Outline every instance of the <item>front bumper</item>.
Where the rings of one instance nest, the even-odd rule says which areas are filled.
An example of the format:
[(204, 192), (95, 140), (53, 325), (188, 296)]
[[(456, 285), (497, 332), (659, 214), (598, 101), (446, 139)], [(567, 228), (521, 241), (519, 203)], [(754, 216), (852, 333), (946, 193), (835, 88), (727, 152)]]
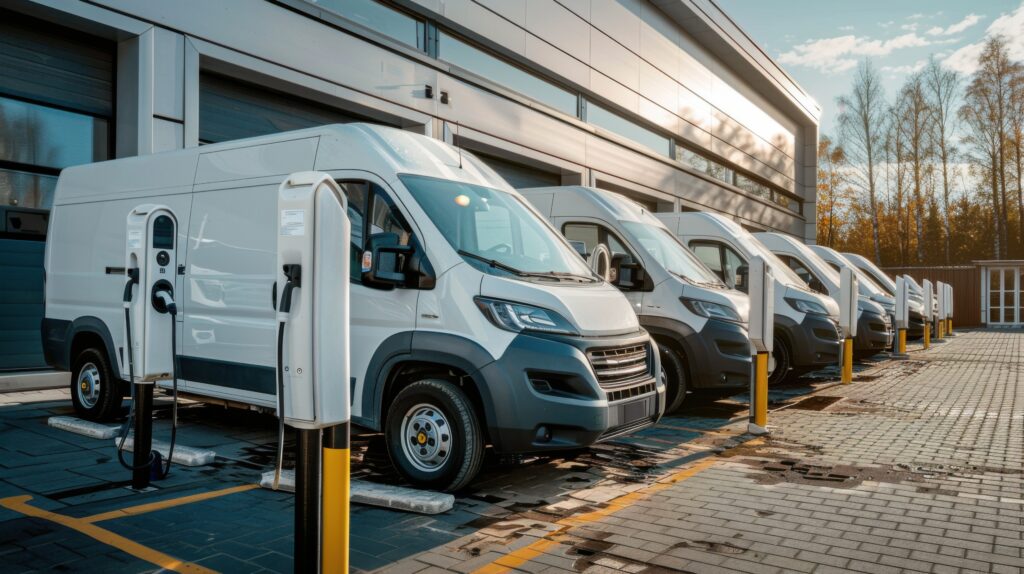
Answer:
[(866, 312), (862, 312), (858, 319), (857, 334), (854, 339), (854, 348), (855, 352), (862, 355), (879, 353), (891, 347), (894, 335), (888, 315)]
[(839, 358), (840, 340), (836, 324), (828, 316), (805, 314), (803, 320), (798, 324), (790, 318), (780, 315), (775, 315), (775, 328), (785, 333), (791, 346), (793, 369), (801, 371), (809, 371), (836, 364)]
[(699, 334), (691, 331), (682, 340), (689, 361), (692, 389), (709, 389), (748, 388), (751, 370), (751, 361), (749, 336), (746, 328), (739, 324), (716, 320), (709, 320)]
[[(492, 444), (497, 452), (522, 453), (579, 448), (654, 425), (664, 413), (665, 389), (660, 380), (660, 364), (656, 346), (647, 333), (642, 331), (634, 334), (614, 337), (585, 338), (540, 334), (519, 334), (501, 357), (472, 374), (486, 389), (489, 406), (488, 429)], [(644, 372), (626, 381), (614, 381), (606, 375), (598, 377), (589, 354), (597, 352), (612, 355), (622, 349), (634, 349), (641, 346), (647, 351), (647, 367)]]

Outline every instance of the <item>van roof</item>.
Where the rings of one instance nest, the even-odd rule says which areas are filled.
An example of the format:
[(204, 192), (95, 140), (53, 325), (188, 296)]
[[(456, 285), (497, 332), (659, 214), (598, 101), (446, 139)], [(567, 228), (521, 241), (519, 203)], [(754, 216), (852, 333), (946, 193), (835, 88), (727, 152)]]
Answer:
[(518, 190), (526, 197), (548, 194), (554, 194), (552, 215), (596, 216), (606, 220), (633, 221), (651, 224), (661, 224), (651, 216), (651, 212), (644, 206), (620, 194), (599, 188), (583, 186), (558, 186), (554, 187), (529, 188)]
[(55, 204), (115, 197), (142, 191), (166, 193), (186, 192), (192, 185), (273, 176), (285, 176), (295, 171), (353, 169), (370, 171), (390, 181), (393, 174), (408, 173), (455, 180), (508, 190), (509, 185), (489, 167), (471, 154), (432, 138), (392, 127), (363, 123), (333, 124), (182, 149), (70, 167), (63, 172), (55, 196)]

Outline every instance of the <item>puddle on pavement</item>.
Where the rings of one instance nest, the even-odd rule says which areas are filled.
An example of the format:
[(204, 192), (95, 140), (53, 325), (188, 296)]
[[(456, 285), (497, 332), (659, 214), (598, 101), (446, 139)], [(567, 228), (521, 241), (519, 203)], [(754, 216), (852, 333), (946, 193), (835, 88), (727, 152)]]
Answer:
[(821, 411), (831, 405), (843, 399), (843, 397), (823, 396), (812, 396), (792, 404), (789, 408), (800, 410)]
[(728, 541), (722, 542), (707, 540), (699, 540), (695, 541), (683, 541), (675, 544), (670, 548), (693, 548), (719, 554), (732, 554), (732, 555), (745, 553), (747, 549), (736, 545)]
[(789, 459), (777, 460), (748, 460), (740, 461), (764, 472), (750, 476), (756, 483), (767, 485), (783, 483), (823, 485), (835, 488), (853, 488), (866, 481), (891, 483), (920, 482), (925, 477), (921, 474), (889, 465), (874, 467), (860, 467), (849, 465), (822, 465)]

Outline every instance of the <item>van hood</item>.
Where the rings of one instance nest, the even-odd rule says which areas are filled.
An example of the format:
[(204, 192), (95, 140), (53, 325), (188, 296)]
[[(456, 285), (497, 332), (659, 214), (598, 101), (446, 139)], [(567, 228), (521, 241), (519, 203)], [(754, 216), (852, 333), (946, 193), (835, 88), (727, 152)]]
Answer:
[(838, 303), (830, 297), (803, 289), (792, 285), (785, 286), (785, 297), (816, 302), (821, 305), (828, 311), (829, 317), (835, 321), (839, 321), (840, 312)]
[(858, 297), (858, 310), (861, 312), (870, 312), (881, 315), (886, 313), (886, 312), (882, 305), (867, 298), (863, 297)]
[(595, 285), (576, 285), (549, 283), (538, 284), (484, 274), (480, 286), (480, 296), (537, 306), (556, 312), (572, 324), (582, 336), (607, 336), (634, 333), (640, 330), (639, 321), (627, 298), (616, 288), (607, 283)]
[(739, 291), (732, 289), (711, 289), (695, 285), (681, 281), (682, 285), (682, 297), (698, 300), (702, 300), (726, 306), (733, 308), (741, 318), (741, 322), (745, 324), (749, 323), (749, 297), (745, 294)]

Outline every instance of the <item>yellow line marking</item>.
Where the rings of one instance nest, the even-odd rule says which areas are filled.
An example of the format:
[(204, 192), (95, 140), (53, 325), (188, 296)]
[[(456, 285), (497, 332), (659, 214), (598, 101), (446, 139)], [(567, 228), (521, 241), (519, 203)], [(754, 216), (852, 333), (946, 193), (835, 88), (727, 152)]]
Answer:
[(524, 564), (550, 549), (560, 545), (558, 538), (571, 528), (583, 526), (615, 513), (636, 502), (688, 479), (715, 464), (718, 460), (710, 458), (701, 461), (688, 468), (673, 474), (643, 489), (629, 493), (609, 501), (604, 508), (579, 515), (567, 517), (556, 522), (559, 528), (531, 544), (518, 549), (474, 571), (473, 574), (495, 574), (507, 572)]
[(183, 561), (133, 541), (81, 519), (66, 516), (34, 507), (28, 504), (32, 497), (27, 494), (0, 499), (1, 506), (25, 515), (50, 521), (74, 530), (140, 559), (165, 569), (186, 574), (212, 574), (216, 571), (188, 562)]
[(80, 520), (89, 523), (93, 523), (147, 513), (185, 504), (193, 503), (236, 493), (243, 492), (259, 488), (257, 484), (249, 484), (160, 501), (124, 508), (82, 518)]

